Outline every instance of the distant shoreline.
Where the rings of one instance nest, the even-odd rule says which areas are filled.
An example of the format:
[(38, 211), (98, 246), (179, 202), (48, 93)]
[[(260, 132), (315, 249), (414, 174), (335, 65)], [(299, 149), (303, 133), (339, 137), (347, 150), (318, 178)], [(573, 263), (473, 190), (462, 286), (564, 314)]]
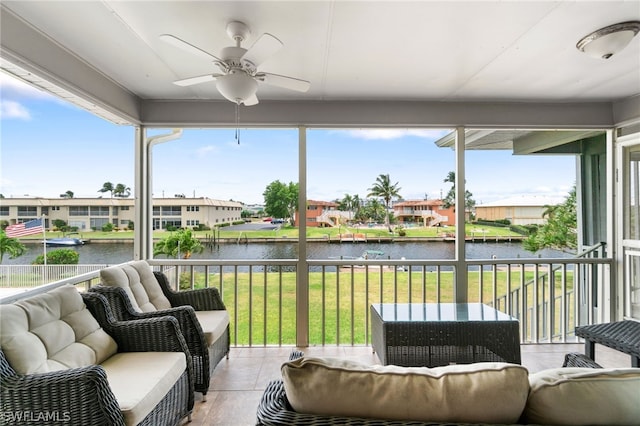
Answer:
[[(455, 242), (455, 238), (447, 237), (371, 237), (364, 241), (341, 241), (337, 238), (307, 238), (308, 243), (350, 244), (364, 244), (371, 243), (390, 244), (396, 242)], [(202, 243), (206, 245), (215, 244), (228, 244), (269, 243), (296, 243), (297, 239), (292, 238), (284, 237), (244, 238), (218, 238), (214, 240), (205, 238), (199, 238)], [(469, 243), (483, 243), (488, 242), (492, 243), (522, 241), (527, 237), (521, 236), (493, 236), (491, 237), (468, 237), (464, 240)], [(81, 238), (87, 244), (134, 244), (134, 238)], [(19, 241), (24, 244), (42, 244), (42, 240), (28, 239)], [(162, 240), (160, 238), (154, 238), (154, 242)]]

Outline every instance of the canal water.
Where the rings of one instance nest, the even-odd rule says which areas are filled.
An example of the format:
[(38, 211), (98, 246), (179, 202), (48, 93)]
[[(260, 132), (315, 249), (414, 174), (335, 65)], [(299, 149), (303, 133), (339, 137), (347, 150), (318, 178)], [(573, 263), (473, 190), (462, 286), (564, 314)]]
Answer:
[[(385, 253), (381, 258), (396, 259), (454, 259), (455, 253), (455, 246), (453, 242), (428, 242), (361, 243), (344, 243), (340, 244), (321, 242), (307, 243), (307, 258), (312, 259), (327, 259), (344, 257), (348, 258), (360, 256), (365, 250), (378, 250)], [(297, 243), (261, 243), (237, 244), (233, 243), (221, 244), (211, 248), (206, 248), (202, 253), (193, 255), (192, 259), (225, 259), (229, 260), (252, 259), (297, 259)], [(571, 254), (547, 249), (534, 254), (523, 249), (521, 242), (476, 242), (466, 244), (466, 257), (470, 259), (504, 259), (540, 257), (545, 258), (569, 258)], [(90, 243), (82, 246), (72, 248), (79, 253), (79, 264), (117, 264), (133, 259), (133, 243)], [(5, 254), (2, 264), (31, 264), (36, 257), (44, 252), (41, 244), (27, 244), (28, 252), (17, 258), (11, 259)], [(48, 251), (55, 249), (47, 247)]]

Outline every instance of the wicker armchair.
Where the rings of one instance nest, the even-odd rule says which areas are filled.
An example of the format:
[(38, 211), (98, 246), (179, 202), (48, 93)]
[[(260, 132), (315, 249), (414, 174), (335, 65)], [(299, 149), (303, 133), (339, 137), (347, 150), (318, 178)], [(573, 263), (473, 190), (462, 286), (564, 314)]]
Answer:
[[(185, 339), (192, 357), (195, 385), (195, 391), (202, 393), (204, 401), (210, 385), (211, 375), (215, 367), (229, 352), (230, 343), (228, 319), (216, 330), (212, 331), (217, 325), (210, 323), (225, 319), (221, 317), (212, 320), (207, 313), (227, 311), (217, 289), (213, 288), (176, 292), (171, 289), (166, 275), (157, 271), (151, 271), (151, 267), (144, 261), (135, 261), (121, 265), (113, 266), (101, 271), (102, 285), (93, 287), (90, 292), (98, 293), (106, 298), (116, 319), (122, 321), (137, 320), (147, 318), (155, 318), (169, 315), (175, 318)], [(159, 286), (162, 295), (168, 300), (166, 308), (142, 312), (135, 300), (134, 291), (115, 285), (112, 273), (119, 273), (118, 268), (126, 268), (128, 280), (139, 273), (141, 280), (152, 279), (151, 285)], [(142, 286), (138, 284), (137, 295), (142, 291)], [(149, 277), (145, 277), (147, 267), (149, 272)], [(149, 281), (144, 284), (150, 286)]]
[[(0, 424), (31, 424), (70, 425), (123, 425), (127, 423), (107, 379), (105, 369), (98, 364), (43, 373), (22, 375), (17, 374), (0, 348)], [(100, 325), (118, 344), (118, 353), (129, 352), (189, 352), (180, 331), (176, 320), (170, 317), (149, 319), (135, 322), (115, 323), (105, 299), (96, 294), (83, 294), (83, 300)], [(194, 402), (193, 391), (192, 366), (187, 355), (187, 368), (166, 395), (138, 425), (178, 425), (186, 416), (190, 418)]]

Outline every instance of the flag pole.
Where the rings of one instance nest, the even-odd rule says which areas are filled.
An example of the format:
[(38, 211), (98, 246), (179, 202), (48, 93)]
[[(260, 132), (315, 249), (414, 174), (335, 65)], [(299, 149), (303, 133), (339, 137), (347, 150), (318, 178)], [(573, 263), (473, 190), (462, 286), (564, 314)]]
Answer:
[(42, 223), (43, 241), (43, 245), (44, 265), (43, 284), (46, 284), (47, 278), (47, 251), (46, 246), (47, 248), (46, 239), (46, 232), (45, 219), (45, 215), (42, 215)]

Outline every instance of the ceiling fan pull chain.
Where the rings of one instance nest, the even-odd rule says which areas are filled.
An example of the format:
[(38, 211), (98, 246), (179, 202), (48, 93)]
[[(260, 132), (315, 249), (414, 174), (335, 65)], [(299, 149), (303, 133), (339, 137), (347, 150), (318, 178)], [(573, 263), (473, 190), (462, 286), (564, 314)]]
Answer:
[(239, 103), (236, 103), (235, 109), (236, 115), (236, 127), (235, 138), (238, 145), (240, 144), (239, 131)]

